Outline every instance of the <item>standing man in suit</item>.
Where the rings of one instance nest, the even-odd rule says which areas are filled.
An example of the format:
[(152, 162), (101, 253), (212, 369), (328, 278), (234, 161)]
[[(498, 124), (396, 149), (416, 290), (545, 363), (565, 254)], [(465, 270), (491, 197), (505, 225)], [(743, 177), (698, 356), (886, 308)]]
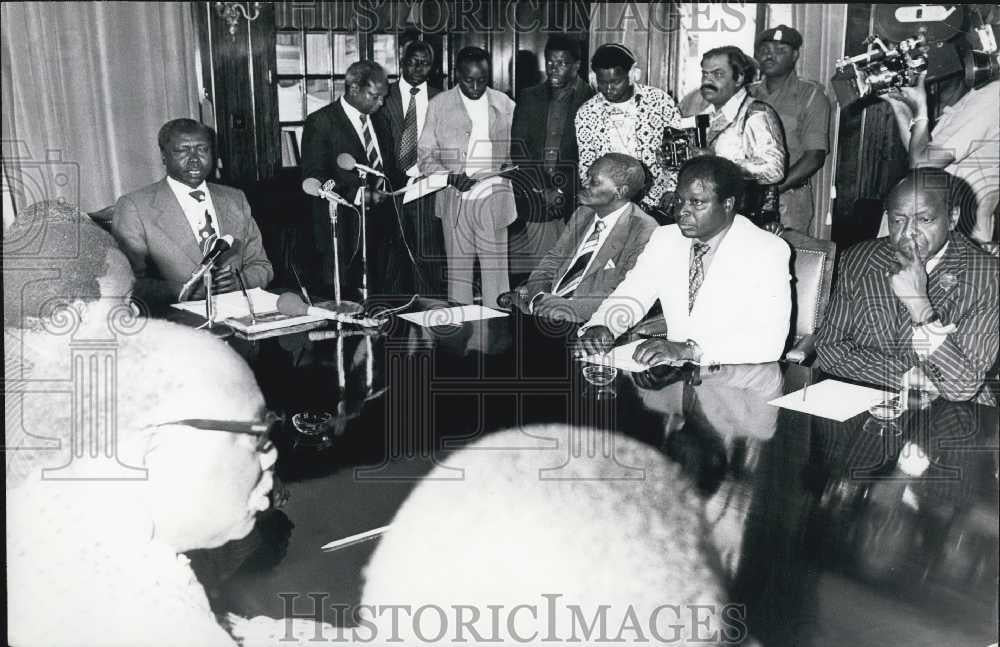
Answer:
[(790, 325), (791, 299), (789, 267), (790, 249), (782, 239), (758, 228), (735, 210), (743, 184), (742, 171), (733, 162), (717, 156), (699, 156), (687, 161), (679, 170), (677, 224), (661, 227), (654, 232), (633, 269), (580, 330), (582, 346), (585, 352), (606, 352), (617, 337), (638, 323), (658, 298), (667, 328), (667, 338), (648, 339), (637, 347), (633, 359), (646, 365), (689, 360), (705, 365), (775, 362), (782, 354)]
[[(360, 300), (362, 276), (360, 245), (360, 208), (362, 196), (366, 202), (367, 214), (368, 284), (371, 294), (407, 293), (408, 259), (402, 245), (394, 202), (386, 199), (388, 191), (405, 183), (396, 163), (395, 143), (382, 120), (371, 118), (382, 106), (388, 93), (387, 78), (382, 66), (370, 61), (357, 61), (345, 73), (345, 94), (327, 106), (309, 115), (304, 124), (302, 166), (303, 179), (314, 178), (323, 183), (333, 180), (333, 190), (357, 207), (358, 212), (339, 206), (338, 228), (341, 292), (345, 299)], [(331, 227), (327, 202), (319, 198), (312, 198), (316, 250), (319, 254), (318, 280), (312, 282), (331, 295), (334, 281)], [(369, 173), (365, 186), (356, 171), (341, 169), (337, 157), (345, 153), (353, 157), (355, 162), (383, 172), (389, 181)]]
[(595, 93), (579, 76), (581, 45), (578, 39), (558, 34), (549, 37), (545, 45), (546, 81), (523, 91), (516, 101), (512, 127), (512, 161), (521, 167), (515, 182), (515, 193), (519, 218), (523, 225), (516, 234), (512, 232), (510, 243), (512, 272), (531, 272), (562, 234), (567, 218), (575, 209), (577, 188), (576, 165), (578, 158), (575, 124), (576, 111)]
[[(177, 302), (181, 288), (201, 263), (206, 247), (214, 237), (230, 235), (235, 239), (232, 248), (218, 263), (212, 273), (214, 290), (221, 293), (238, 289), (238, 284), (232, 269), (240, 269), (247, 287), (266, 287), (273, 277), (273, 268), (264, 251), (260, 232), (243, 192), (237, 189), (205, 182), (214, 165), (214, 130), (192, 119), (176, 119), (166, 123), (159, 131), (158, 142), (166, 172), (164, 179), (121, 197), (115, 205), (111, 231), (129, 260), (136, 278), (135, 297), (151, 304), (167, 304)], [(190, 298), (204, 298), (204, 288), (200, 282), (189, 294)]]
[(522, 311), (547, 317), (582, 322), (590, 318), (601, 303), (618, 285), (635, 263), (657, 225), (655, 221), (632, 202), (645, 186), (645, 172), (639, 160), (620, 153), (609, 153), (596, 161), (588, 171), (588, 183), (578, 196), (581, 205), (574, 213), (569, 224), (555, 245), (546, 255), (525, 284), (517, 288), (515, 302)]
[[(401, 77), (398, 82), (390, 84), (388, 96), (383, 106), (375, 115), (383, 121), (395, 144), (400, 171), (408, 178), (420, 176), (417, 160), (417, 144), (425, 123), (429, 100), (441, 91), (428, 85), (427, 80), (434, 63), (434, 49), (425, 41), (412, 41), (405, 46), (401, 59)], [(444, 272), (444, 247), (441, 223), (434, 215), (434, 198), (428, 196), (401, 206), (403, 232), (412, 252), (417, 268), (414, 278), (416, 292), (425, 295), (441, 295), (445, 293)]]
[(451, 300), (465, 304), (473, 304), (473, 279), (475, 262), (479, 262), (482, 290), (482, 305), (496, 308), (498, 296), (509, 290), (507, 228), (517, 217), (514, 196), (508, 179), (494, 177), (477, 182), (469, 177), (478, 172), (497, 170), (509, 161), (510, 136), (514, 102), (502, 93), (487, 87), (490, 80), (490, 54), (481, 48), (467, 47), (459, 51), (456, 60), (456, 87), (437, 96), (429, 104), (426, 122), (418, 144), (419, 165), (423, 174), (448, 174), (448, 186), (435, 194), (435, 212), (442, 222), (447, 259), (448, 296)]
[(998, 261), (954, 230), (962, 215), (975, 213), (976, 198), (967, 182), (940, 169), (922, 168), (910, 171), (890, 192), (885, 216), (889, 224), (889, 237), (862, 242), (848, 250), (841, 258), (838, 283), (816, 341), (818, 361), (824, 371), (898, 389), (903, 375), (909, 373), (910, 383), (938, 393), (948, 400), (973, 400), (992, 405), (993, 399), (984, 384), (988, 370), (996, 363), (998, 350)]

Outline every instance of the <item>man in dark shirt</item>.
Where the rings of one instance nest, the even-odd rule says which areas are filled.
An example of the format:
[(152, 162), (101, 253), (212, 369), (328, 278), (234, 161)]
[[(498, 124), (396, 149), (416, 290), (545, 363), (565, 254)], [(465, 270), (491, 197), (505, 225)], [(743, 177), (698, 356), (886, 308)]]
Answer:
[(515, 181), (519, 223), (510, 238), (511, 272), (516, 273), (530, 273), (560, 237), (565, 221), (575, 208), (577, 184), (575, 175), (578, 156), (574, 119), (577, 109), (595, 93), (579, 76), (581, 44), (578, 39), (562, 35), (553, 35), (546, 41), (545, 52), (547, 78), (545, 82), (527, 89), (518, 98), (513, 117), (511, 159), (522, 168)]

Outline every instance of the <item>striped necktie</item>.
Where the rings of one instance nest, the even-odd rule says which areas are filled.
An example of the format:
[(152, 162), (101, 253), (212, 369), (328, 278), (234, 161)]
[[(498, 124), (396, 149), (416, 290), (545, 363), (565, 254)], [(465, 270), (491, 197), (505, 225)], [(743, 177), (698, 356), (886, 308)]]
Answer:
[[(369, 116), (361, 113), (360, 118), (364, 135), (364, 145), (368, 161), (368, 165), (379, 172), (383, 172), (382, 160), (374, 140)], [(376, 177), (373, 187), (380, 191), (384, 190), (384, 181), (380, 178)]]
[(410, 98), (407, 110), (405, 114), (403, 128), (400, 140), (400, 168), (405, 171), (413, 166), (417, 160), (417, 122), (416, 95), (420, 92), (419, 88), (411, 87), (409, 91)]
[(699, 242), (695, 242), (692, 247), (689, 269), (689, 313), (693, 310), (693, 306), (695, 302), (697, 294), (704, 281), (705, 273), (702, 258), (709, 251), (710, 246), (704, 243)]
[(586, 269), (598, 247), (601, 233), (605, 227), (604, 219), (597, 219), (592, 232), (582, 245), (574, 262), (557, 284), (554, 294), (563, 297), (570, 297), (582, 280)]

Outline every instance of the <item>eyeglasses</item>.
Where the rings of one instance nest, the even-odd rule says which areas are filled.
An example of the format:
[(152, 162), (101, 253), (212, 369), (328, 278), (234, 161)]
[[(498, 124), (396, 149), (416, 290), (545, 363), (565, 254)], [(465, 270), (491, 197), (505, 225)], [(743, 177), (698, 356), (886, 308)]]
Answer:
[(274, 447), (273, 438), (274, 434), (280, 430), (284, 422), (284, 418), (276, 413), (268, 411), (262, 420), (254, 421), (242, 421), (203, 419), (184, 419), (160, 423), (152, 426), (157, 427), (180, 425), (202, 430), (252, 435), (259, 437), (255, 446), (255, 451), (259, 453), (267, 453)]

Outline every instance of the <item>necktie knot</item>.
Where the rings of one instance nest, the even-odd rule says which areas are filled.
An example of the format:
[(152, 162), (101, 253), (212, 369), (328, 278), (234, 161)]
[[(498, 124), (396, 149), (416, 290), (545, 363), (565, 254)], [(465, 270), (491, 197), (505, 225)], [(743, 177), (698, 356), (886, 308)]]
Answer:
[(595, 222), (594, 236), (600, 235), (606, 226), (605, 222), (601, 219), (599, 219)]
[(696, 242), (694, 245), (694, 252), (695, 258), (700, 259), (710, 250), (710, 245), (704, 243)]
[(368, 115), (364, 113), (361, 113), (359, 117), (362, 124), (365, 125), (368, 119)]
[(409, 90), (410, 95), (413, 96), (417, 95), (420, 91), (420, 89), (416, 87), (411, 87)]
[(205, 195), (204, 191), (200, 190), (193, 190), (188, 194), (200, 203), (204, 201)]

